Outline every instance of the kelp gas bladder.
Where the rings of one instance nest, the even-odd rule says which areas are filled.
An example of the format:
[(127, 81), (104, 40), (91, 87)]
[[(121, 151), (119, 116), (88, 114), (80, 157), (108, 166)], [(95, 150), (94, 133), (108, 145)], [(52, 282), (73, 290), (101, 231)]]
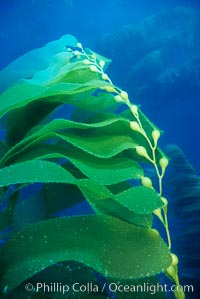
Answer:
[[(110, 61), (88, 49), (84, 49), (73, 36), (66, 36), (56, 42), (52, 42), (45, 47), (26, 54), (2, 71), (1, 78), (7, 78), (2, 85), (3, 92), (0, 97), (0, 115), (6, 125), (6, 135), (1, 144), (0, 179), (2, 201), (7, 200), (1, 213), (0, 225), (4, 244), (1, 249), (0, 261), (1, 291), (4, 296), (17, 296), (21, 293), (26, 281), (33, 282), (41, 280), (49, 281), (49, 276), (59, 270), (65, 282), (73, 283), (74, 276), (81, 282), (88, 280), (101, 286), (102, 278), (98, 279), (96, 271), (109, 282), (118, 282), (138, 285), (142, 283), (157, 284), (156, 275), (162, 272), (166, 273), (176, 285), (174, 294), (177, 299), (185, 298), (179, 284), (177, 265), (178, 257), (170, 251), (171, 244), (167, 218), (168, 201), (162, 195), (162, 181), (169, 160), (157, 145), (161, 132), (141, 111), (138, 106), (131, 103), (128, 94), (113, 84), (105, 71)], [(20, 229), (16, 225), (16, 213), (22, 216), (22, 204), (29, 205), (30, 199), (22, 200), (23, 190), (33, 183), (40, 183), (39, 191), (35, 192), (33, 196), (36, 203), (36, 218), (32, 221), (29, 216)], [(58, 217), (56, 213), (86, 200), (93, 211), (88, 214)], [(165, 227), (168, 243), (166, 245), (158, 231), (152, 228), (152, 217), (157, 217)], [(151, 179), (144, 172), (146, 162), (154, 169), (158, 179), (158, 193), (154, 187)], [(149, 292), (130, 294), (131, 298), (149, 298)], [(46, 298), (43, 292), (28, 294), (36, 298)], [(71, 288), (67, 296), (72, 298), (78, 295)], [(155, 294), (155, 298), (165, 298), (165, 294), (159, 291)], [(129, 298), (127, 293), (118, 293), (118, 298)], [(37, 212), (42, 208), (44, 213), (37, 218)], [(109, 296), (104, 290), (99, 298)], [(80, 293), (79, 298), (85, 297), (89, 294)], [(50, 298), (54, 298), (54, 294), (50, 293)], [(128, 109), (120, 109), (121, 105)]]

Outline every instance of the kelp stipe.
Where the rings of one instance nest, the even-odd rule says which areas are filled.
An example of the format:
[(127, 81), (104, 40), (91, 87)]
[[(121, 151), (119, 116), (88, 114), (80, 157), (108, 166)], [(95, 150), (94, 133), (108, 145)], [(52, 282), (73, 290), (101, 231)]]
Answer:
[[(152, 164), (155, 169), (158, 178), (159, 184), (159, 196), (163, 202), (163, 206), (153, 211), (154, 215), (156, 215), (165, 227), (168, 241), (168, 246), (171, 250), (171, 243), (170, 234), (168, 226), (167, 210), (168, 202), (166, 198), (162, 196), (162, 180), (169, 162), (166, 156), (160, 151), (159, 155), (156, 153), (159, 137), (160, 139), (160, 131), (156, 128), (153, 129), (150, 136), (148, 131), (146, 132), (140, 116), (141, 113), (139, 109), (136, 105), (131, 104), (127, 91), (122, 90), (114, 85), (108, 75), (104, 71), (105, 61), (97, 58), (95, 54), (90, 54), (85, 51), (81, 43), (77, 43), (78, 51), (73, 51), (69, 48), (68, 51), (72, 52), (73, 57), (75, 57), (78, 59), (83, 58), (83, 64), (87, 65), (91, 72), (99, 73), (102, 79), (109, 83), (111, 85), (101, 88), (113, 94), (115, 101), (123, 103), (129, 108), (132, 115), (134, 119), (130, 121), (130, 129), (142, 135), (147, 142), (147, 146), (139, 145), (136, 146), (135, 149), (136, 154), (143, 157)], [(178, 270), (178, 257), (173, 253), (171, 253), (172, 263), (166, 270), (166, 274), (173, 280), (177, 287), (174, 293), (177, 299), (184, 299), (185, 297), (184, 292), (183, 292), (179, 283)], [(154, 189), (150, 178), (144, 176), (140, 179), (143, 186)]]
[[(9, 128), (10, 120), (19, 119), (22, 125), (15, 128), (11, 127), (7, 132), (7, 149), (1, 158), (0, 184), (3, 188), (13, 184), (19, 184), (8, 200), (8, 205), (2, 213), (1, 230), (13, 225), (13, 230), (1, 250), (1, 289), (5, 296), (13, 291), (27, 279), (31, 279), (45, 269), (53, 267), (62, 261), (76, 261), (85, 266), (80, 268), (85, 277), (90, 277), (90, 281), (96, 281), (92, 268), (105, 276), (110, 281), (128, 282), (137, 285), (144, 282), (151, 284), (157, 284), (155, 276), (164, 271), (179, 286), (176, 255), (170, 252), (170, 238), (167, 219), (167, 201), (162, 195), (162, 181), (168, 162), (167, 158), (157, 145), (161, 132), (148, 120), (137, 106), (131, 104), (127, 93), (114, 85), (104, 70), (110, 61), (83, 47), (80, 43), (74, 44), (74, 39), (65, 52), (56, 54), (48, 68), (38, 72), (31, 78), (17, 82), (0, 96), (0, 116), (7, 115)], [(13, 215), (20, 191), (26, 184), (43, 183), (41, 188), (46, 214), (41, 221), (27, 225), (24, 229), (16, 232), (13, 222)], [(63, 206), (67, 208), (78, 202), (87, 201), (96, 214), (90, 215), (56, 218), (54, 213), (59, 210), (57, 199), (52, 207), (52, 189), (59, 196)], [(154, 189), (151, 179), (145, 175), (139, 162), (147, 162), (155, 168), (159, 183), (159, 193)], [(70, 119), (52, 118), (52, 114), (62, 103), (75, 107)], [(168, 248), (157, 231), (152, 228), (152, 214), (156, 215), (165, 227), (168, 238)], [(26, 128), (26, 121), (44, 105), (43, 114), (36, 114), (34, 123), (29, 123)], [(115, 113), (121, 104), (127, 105), (129, 109), (119, 114)], [(179, 299), (184, 298), (184, 294), (177, 289), (175, 296)], [(129, 180), (141, 180), (142, 185), (132, 185)], [(137, 298), (148, 298), (149, 292), (145, 294), (136, 294)], [(164, 298), (163, 294), (159, 292), (155, 298)], [(73, 273), (70, 268), (69, 280)], [(45, 188), (50, 183), (52, 188)], [(120, 299), (126, 295), (119, 294)], [(16, 136), (14, 144), (12, 136)]]

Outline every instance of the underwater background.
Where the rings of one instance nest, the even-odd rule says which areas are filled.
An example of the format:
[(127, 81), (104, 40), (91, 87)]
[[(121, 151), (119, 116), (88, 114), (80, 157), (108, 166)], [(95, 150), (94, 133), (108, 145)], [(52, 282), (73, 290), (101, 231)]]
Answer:
[(39, 47), (68, 33), (73, 35), (84, 44), (89, 47), (113, 60), (109, 73), (120, 87), (127, 88), (134, 102), (141, 105), (142, 109), (165, 132), (163, 140), (164, 143), (175, 143), (180, 146), (189, 159), (198, 174), (200, 174), (200, 162), (198, 142), (199, 136), (199, 87), (200, 81), (199, 74), (200, 60), (199, 53), (200, 41), (199, 8), (200, 4), (198, 0), (169, 0), (164, 1), (148, 0), (135, 0), (131, 1), (125, 0), (107, 0), (97, 1), (87, 0), (83, 1), (75, 0), (26, 0), (2, 0), (0, 14), (0, 41), (1, 47), (0, 68), (3, 68), (12, 61), (26, 52)]
[[(194, 283), (196, 290), (195, 297), (191, 296), (187, 298), (199, 298), (200, 294), (200, 223), (199, 219), (200, 205), (200, 127), (199, 122), (200, 100), (200, 2), (193, 0), (96, 0), (0, 0), (0, 71), (18, 57), (33, 49), (42, 47), (48, 42), (58, 39), (64, 34), (73, 34), (83, 45), (112, 60), (112, 64), (108, 67), (108, 74), (117, 85), (128, 92), (132, 103), (139, 105), (144, 113), (164, 132), (160, 144), (172, 160), (166, 176), (164, 190), (170, 202), (169, 222), (175, 251), (180, 258), (180, 270), (183, 274), (183, 283)], [(84, 205), (80, 205), (69, 210), (67, 215), (82, 213), (89, 208)], [(29, 193), (31, 189), (26, 189), (24, 193), (24, 198)], [(2, 129), (1, 133), (2, 139), (5, 133)]]

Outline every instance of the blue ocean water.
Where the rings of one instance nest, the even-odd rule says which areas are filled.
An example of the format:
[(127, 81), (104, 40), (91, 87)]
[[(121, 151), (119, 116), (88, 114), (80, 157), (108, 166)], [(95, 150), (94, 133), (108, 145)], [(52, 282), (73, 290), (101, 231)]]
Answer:
[[(148, 39), (152, 40), (152, 36), (159, 34), (156, 45), (152, 45), (155, 49), (148, 49), (149, 54), (156, 49), (160, 50), (162, 47), (161, 43), (163, 38), (167, 38), (164, 34), (173, 35), (173, 24), (169, 30), (162, 33), (157, 25), (153, 26), (149, 37), (147, 32), (143, 38), (141, 51), (144, 51), (144, 55), (135, 56), (133, 49), (140, 42), (141, 36), (135, 39), (125, 37), (126, 32), (131, 35), (130, 30), (126, 30), (126, 26), (135, 27), (151, 16), (155, 16), (178, 7), (183, 7), (187, 10), (193, 9), (199, 14), (200, 4), (198, 0), (168, 0), (164, 1), (154, 0), (107, 0), (97, 1), (87, 0), (83, 1), (75, 0), (17, 0), (2, 0), (0, 4), (0, 41), (1, 47), (0, 68), (4, 67), (19, 56), (30, 50), (42, 46), (48, 42), (57, 39), (67, 33), (75, 35), (84, 45), (97, 51), (114, 60), (109, 72), (112, 77), (116, 78), (117, 84), (128, 89), (133, 96), (132, 101), (142, 105), (144, 111), (165, 133), (162, 139), (164, 143), (176, 143), (181, 147), (193, 165), (199, 175), (200, 171), (199, 142), (200, 135), (199, 130), (199, 81), (199, 32), (192, 36), (194, 30), (199, 31), (199, 19), (195, 20), (196, 24), (189, 26), (181, 19), (180, 13), (177, 22), (182, 27), (174, 31), (183, 31), (182, 41), (177, 44), (177, 40), (170, 37), (166, 47), (161, 54), (165, 57), (159, 61), (160, 57), (154, 58), (154, 66), (158, 69), (141, 69), (141, 73), (138, 69), (131, 80), (131, 69), (148, 54), (144, 50), (146, 44), (149, 48)], [(175, 68), (183, 65), (195, 57), (194, 66), (190, 66), (180, 74), (174, 72), (171, 77), (166, 79), (165, 86), (161, 85), (153, 86), (155, 82), (151, 82), (153, 87), (147, 90), (147, 94), (133, 91), (129, 86), (138, 86), (138, 76), (143, 76), (141, 87), (157, 72), (161, 75), (160, 67), (162, 63), (162, 74)], [(182, 18), (192, 24), (192, 16), (184, 12)], [(175, 86), (170, 86), (170, 91), (166, 84), (172, 85), (175, 76), (183, 76), (176, 81)], [(167, 21), (169, 25), (176, 16), (169, 16)], [(192, 30), (185, 43), (184, 34), (186, 39), (188, 30)], [(188, 74), (183, 75), (183, 72), (191, 72)], [(109, 36), (105, 42), (105, 35)], [(129, 81), (126, 83), (124, 77)]]
[[(199, 122), (200, 100), (200, 2), (196, 0), (100, 0), (89, 0), (1, 0), (0, 5), (0, 70), (5, 67), (16, 58), (33, 49), (44, 46), (48, 42), (59, 38), (65, 34), (73, 34), (85, 46), (113, 60), (108, 72), (114, 82), (129, 93), (132, 102), (140, 105), (144, 113), (160, 128), (165, 132), (160, 142), (163, 147), (171, 143), (176, 144), (184, 153), (194, 169), (195, 174), (200, 175), (200, 158), (199, 154), (200, 140)], [(185, 174), (181, 174), (179, 189), (172, 192), (178, 200), (185, 196), (182, 190), (182, 184), (186, 181)], [(185, 222), (198, 221), (196, 211)], [(172, 235), (175, 240), (180, 223), (177, 223), (177, 227), (173, 227)], [(199, 195), (193, 195), (191, 199), (199, 200)], [(78, 206), (78, 209), (85, 210), (85, 206)], [(76, 210), (70, 210), (70, 215)], [(199, 270), (194, 275), (199, 276)], [(173, 170), (175, 177), (177, 171)], [(194, 246), (199, 248), (199, 243)]]

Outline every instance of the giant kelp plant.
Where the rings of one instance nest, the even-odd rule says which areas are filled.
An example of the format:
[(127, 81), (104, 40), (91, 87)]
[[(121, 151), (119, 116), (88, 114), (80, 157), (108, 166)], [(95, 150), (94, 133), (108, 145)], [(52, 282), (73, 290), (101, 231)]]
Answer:
[[(2, 128), (6, 128), (1, 144), (0, 178), (2, 210), (0, 223), (3, 245), (1, 249), (0, 262), (1, 291), (3, 296), (10, 298), (27, 298), (27, 285), (43, 282), (49, 283), (53, 281), (66, 282), (70, 289), (64, 294), (64, 298), (107, 298), (112, 295), (107, 287), (102, 289), (103, 281), (132, 286), (132, 291), (117, 293), (118, 298), (149, 298), (149, 291), (134, 293), (133, 287), (142, 284), (157, 285), (156, 275), (163, 272), (175, 283), (174, 294), (177, 299), (186, 298), (179, 285), (178, 270), (178, 258), (171, 250), (171, 245), (167, 214), (168, 201), (162, 195), (162, 181), (169, 160), (157, 145), (162, 132), (142, 113), (138, 106), (131, 103), (127, 93), (114, 85), (105, 71), (110, 61), (88, 49), (84, 49), (72, 36), (64, 36), (60, 41), (49, 43), (46, 47), (30, 52), (11, 64), (1, 73), (2, 91), (0, 98), (0, 113), (2, 120)], [(60, 212), (86, 200), (92, 210), (81, 215), (66, 216), (58, 217)], [(75, 281), (82, 283), (94, 283), (97, 287), (89, 292), (76, 292), (72, 286)], [(60, 298), (56, 292), (45, 292), (40, 289), (28, 294), (29, 298)], [(168, 244), (163, 241), (159, 232), (152, 227), (153, 216), (158, 218), (165, 228)], [(151, 165), (158, 177), (158, 192), (154, 186), (150, 178), (145, 175), (145, 163)], [(26, 219), (19, 224), (24, 205), (32, 208)], [(166, 298), (166, 294), (159, 289), (154, 295), (155, 298)], [(30, 188), (27, 196), (23, 195), (31, 183), (35, 186), (34, 193)], [(127, 108), (122, 110), (121, 105)]]

